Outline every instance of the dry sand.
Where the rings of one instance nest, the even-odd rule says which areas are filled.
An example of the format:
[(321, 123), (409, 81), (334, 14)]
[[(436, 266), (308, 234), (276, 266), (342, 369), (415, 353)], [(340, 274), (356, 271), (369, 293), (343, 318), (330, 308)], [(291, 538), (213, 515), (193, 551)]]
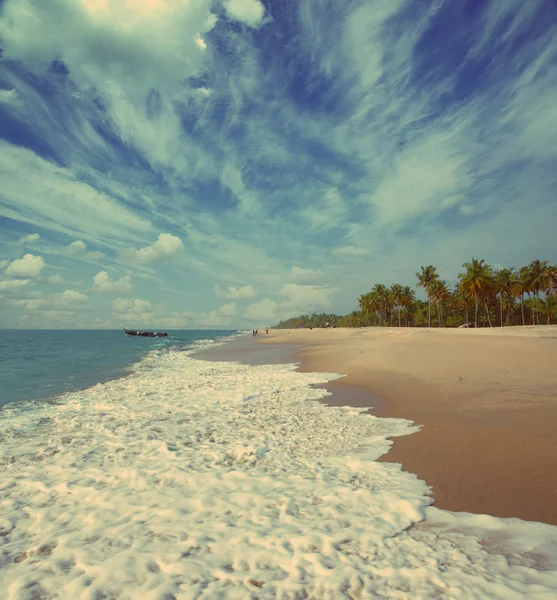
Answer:
[[(557, 524), (557, 326), (539, 326), (473, 330), (395, 328), (276, 330), (257, 338), (258, 344), (285, 344), (296, 347), (303, 371), (347, 373), (347, 378), (326, 385), (334, 393), (330, 400), (338, 404), (373, 405), (378, 416), (407, 418), (423, 426), (420, 433), (395, 439), (393, 448), (382, 460), (400, 463), (407, 470), (415, 473), (432, 487), (436, 506), (444, 509), (519, 518)], [(362, 388), (371, 393), (354, 393)]]

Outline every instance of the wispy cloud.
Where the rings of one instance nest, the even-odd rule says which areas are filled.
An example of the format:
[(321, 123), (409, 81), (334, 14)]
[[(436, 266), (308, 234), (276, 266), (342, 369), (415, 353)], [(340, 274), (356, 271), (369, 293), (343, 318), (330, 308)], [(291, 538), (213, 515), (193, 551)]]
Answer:
[[(525, 263), (537, 256), (557, 262), (554, 240), (557, 137), (557, 26), (551, 0), (488, 2), (440, 0), (428, 3), (374, 0), (287, 3), (252, 0), (170, 0), (129, 4), (126, 0), (80, 1), (5, 0), (0, 9), (3, 68), (0, 74), (0, 217), (0, 260), (11, 299), (40, 300), (26, 296), (31, 289), (48, 295), (57, 273), (68, 281), (93, 281), (92, 290), (135, 295), (151, 304), (152, 310), (131, 311), (152, 324), (155, 318), (179, 326), (233, 326), (315, 310), (349, 311), (372, 280), (414, 284), (414, 272), (422, 262), (441, 263), (446, 272), (458, 272), (459, 265), (473, 253), (499, 263)], [(110, 296), (90, 294), (90, 323), (116, 324)], [(37, 275), (28, 276), (19, 262), (30, 252), (46, 261)], [(44, 317), (62, 323), (64, 307), (42, 307)], [(6, 323), (25, 317), (22, 303), (6, 311)]]

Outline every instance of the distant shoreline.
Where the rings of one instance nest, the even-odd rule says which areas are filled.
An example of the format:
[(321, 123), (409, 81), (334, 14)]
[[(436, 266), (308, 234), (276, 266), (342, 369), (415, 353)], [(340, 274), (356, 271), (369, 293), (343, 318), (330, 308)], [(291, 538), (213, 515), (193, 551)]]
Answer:
[[(406, 418), (423, 426), (419, 433), (394, 439), (393, 449), (380, 460), (401, 463), (404, 469), (415, 473), (432, 487), (437, 508), (504, 517), (514, 517), (557, 525), (557, 435), (554, 425), (557, 421), (557, 328), (549, 326), (528, 326), (510, 328), (478, 329), (370, 328), (354, 329), (273, 330), (257, 339), (257, 345), (287, 344), (301, 360), (301, 372), (341, 372), (348, 376), (325, 386), (332, 391), (334, 404), (374, 405), (376, 416)], [(365, 389), (373, 395), (353, 394), (355, 389)]]

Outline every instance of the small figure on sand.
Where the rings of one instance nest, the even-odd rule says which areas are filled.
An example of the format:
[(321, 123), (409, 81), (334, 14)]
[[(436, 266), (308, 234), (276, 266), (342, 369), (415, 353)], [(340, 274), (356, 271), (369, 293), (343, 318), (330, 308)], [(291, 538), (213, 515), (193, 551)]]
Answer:
[(268, 328), (267, 326), (265, 331), (268, 336), (269, 330), (269, 326)]

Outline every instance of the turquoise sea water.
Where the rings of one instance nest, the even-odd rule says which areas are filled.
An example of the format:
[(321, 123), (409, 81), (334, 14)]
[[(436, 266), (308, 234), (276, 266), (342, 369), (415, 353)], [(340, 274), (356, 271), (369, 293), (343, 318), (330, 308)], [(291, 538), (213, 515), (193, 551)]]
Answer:
[(234, 331), (206, 331), (195, 330), (169, 331), (169, 338), (145, 338), (128, 336), (119, 330), (0, 330), (0, 405), (15, 401), (45, 398), (87, 387), (125, 375), (127, 368), (149, 351), (180, 346), (187, 348), (201, 340), (217, 339), (234, 334)]

